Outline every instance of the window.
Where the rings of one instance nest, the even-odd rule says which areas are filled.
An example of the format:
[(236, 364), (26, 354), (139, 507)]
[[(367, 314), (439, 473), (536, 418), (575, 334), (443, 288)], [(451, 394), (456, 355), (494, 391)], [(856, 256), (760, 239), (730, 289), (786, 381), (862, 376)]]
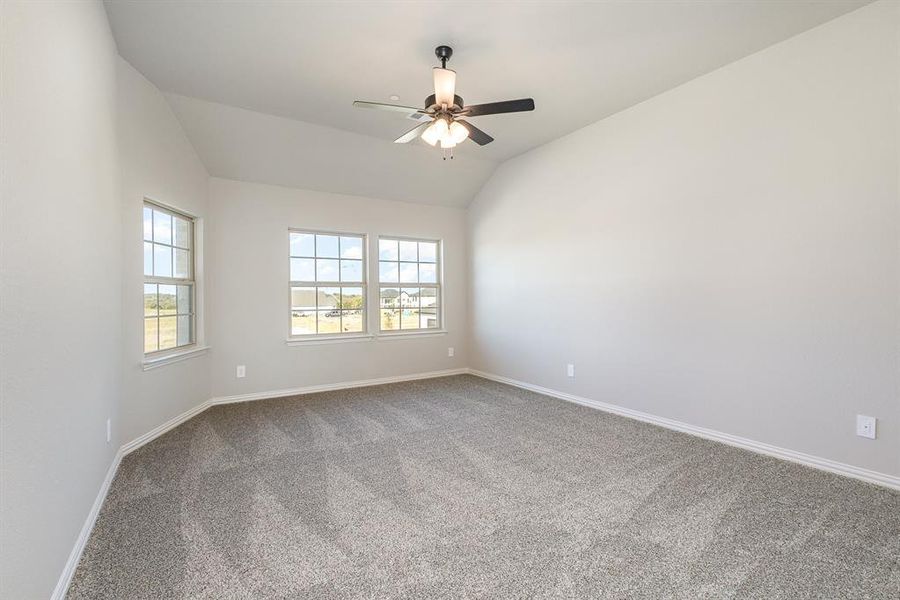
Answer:
[(144, 280), (144, 353), (150, 354), (188, 346), (195, 343), (195, 325), (194, 238), (194, 218), (146, 201), (143, 207)]
[(440, 243), (436, 241), (381, 238), (379, 242), (379, 291), (380, 331), (439, 329), (441, 324), (440, 253)]
[(290, 258), (290, 331), (292, 337), (352, 334), (366, 332), (366, 295), (365, 236), (353, 234), (339, 234), (299, 231), (290, 231), (289, 236)]

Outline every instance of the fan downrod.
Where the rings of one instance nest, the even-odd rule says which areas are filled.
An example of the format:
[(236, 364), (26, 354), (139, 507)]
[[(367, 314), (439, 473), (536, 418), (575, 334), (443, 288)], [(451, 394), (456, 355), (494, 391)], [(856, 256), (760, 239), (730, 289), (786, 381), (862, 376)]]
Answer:
[(442, 68), (446, 68), (447, 61), (452, 57), (453, 51), (451, 47), (444, 45), (442, 45), (435, 48), (435, 54), (441, 62)]

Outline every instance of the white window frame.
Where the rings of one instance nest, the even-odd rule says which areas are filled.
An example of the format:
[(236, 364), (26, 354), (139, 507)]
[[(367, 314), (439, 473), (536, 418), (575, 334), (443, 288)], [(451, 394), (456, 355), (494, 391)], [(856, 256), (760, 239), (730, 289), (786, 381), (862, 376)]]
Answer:
[[(287, 237), (288, 253), (287, 267), (288, 271), (287, 301), (288, 331), (287, 343), (292, 344), (313, 344), (334, 341), (341, 341), (359, 339), (369, 339), (373, 337), (369, 332), (369, 319), (370, 303), (368, 282), (369, 278), (369, 266), (368, 262), (369, 248), (369, 239), (367, 234), (355, 232), (322, 230), (305, 228), (289, 228)], [(311, 281), (295, 280), (291, 279), (291, 258), (299, 258), (292, 254), (290, 246), (291, 234), (301, 234), (359, 238), (361, 242), (361, 282), (321, 281), (317, 278)], [(343, 288), (348, 287), (361, 288), (363, 302), (362, 315), (362, 331), (344, 332), (329, 332), (306, 334), (293, 334), (293, 304), (292, 291), (293, 287), (311, 287), (317, 290), (321, 287), (332, 287)], [(316, 318), (318, 318), (318, 291), (316, 291)], [(329, 260), (342, 260), (340, 258), (320, 257)], [(318, 249), (316, 248), (314, 259), (318, 260)], [(338, 279), (340, 279), (340, 263), (338, 269)]]
[[(443, 290), (443, 266), (444, 244), (442, 239), (436, 239), (395, 235), (378, 235), (375, 249), (377, 258), (374, 270), (377, 276), (376, 317), (379, 338), (385, 339), (396, 337), (438, 335), (446, 333), (444, 312), (445, 306)], [(388, 330), (382, 329), (381, 312), (382, 308), (381, 293), (382, 288), (402, 288), (404, 287), (414, 287), (418, 288), (427, 287), (436, 289), (436, 302), (437, 326), (432, 328), (421, 328)], [(435, 264), (435, 283), (418, 283), (382, 282), (380, 276), (380, 244), (382, 240), (431, 243), (436, 244), (435, 263), (423, 263), (417, 260), (415, 264)], [(398, 254), (398, 261), (384, 261), (398, 263), (398, 281), (400, 264), (408, 261), (401, 261)], [(398, 325), (402, 326), (402, 308), (401, 311), (401, 321)]]
[[(174, 264), (172, 277), (143, 274), (141, 300), (142, 331), (140, 336), (143, 355), (143, 366), (145, 370), (201, 354), (208, 348), (202, 344), (203, 335), (202, 322), (199, 308), (202, 304), (200, 253), (200, 247), (202, 239), (201, 220), (196, 216), (153, 199), (145, 197), (141, 204), (141, 220), (143, 224), (143, 211), (145, 207), (189, 221), (191, 225), (191, 233), (190, 248), (185, 249), (190, 253), (189, 277), (185, 278), (174, 277)], [(167, 285), (189, 285), (191, 289), (191, 305), (189, 314), (191, 325), (191, 339), (189, 343), (147, 352), (145, 343), (146, 321), (150, 317), (146, 317), (144, 284)], [(172, 244), (162, 244), (172, 248), (174, 263), (174, 229)], [(144, 239), (142, 224), (142, 245), (149, 240)]]

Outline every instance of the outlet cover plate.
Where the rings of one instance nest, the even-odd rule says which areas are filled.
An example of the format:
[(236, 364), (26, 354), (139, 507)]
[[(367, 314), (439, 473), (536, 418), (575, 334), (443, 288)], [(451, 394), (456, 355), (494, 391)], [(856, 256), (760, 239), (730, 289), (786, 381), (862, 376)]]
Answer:
[(857, 415), (856, 426), (856, 431), (857, 435), (863, 437), (871, 439), (875, 439), (876, 435), (877, 419), (874, 417), (863, 415)]

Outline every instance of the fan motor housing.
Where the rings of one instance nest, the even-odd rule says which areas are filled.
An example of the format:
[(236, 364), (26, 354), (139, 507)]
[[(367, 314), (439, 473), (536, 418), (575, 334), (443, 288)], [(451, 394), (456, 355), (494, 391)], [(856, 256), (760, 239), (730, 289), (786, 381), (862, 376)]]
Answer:
[[(462, 110), (464, 103), (463, 98), (458, 95), (454, 95), (454, 106), (447, 108), (452, 109)], [(436, 97), (434, 93), (426, 98), (425, 103), (425, 108), (426, 110), (435, 106)]]

